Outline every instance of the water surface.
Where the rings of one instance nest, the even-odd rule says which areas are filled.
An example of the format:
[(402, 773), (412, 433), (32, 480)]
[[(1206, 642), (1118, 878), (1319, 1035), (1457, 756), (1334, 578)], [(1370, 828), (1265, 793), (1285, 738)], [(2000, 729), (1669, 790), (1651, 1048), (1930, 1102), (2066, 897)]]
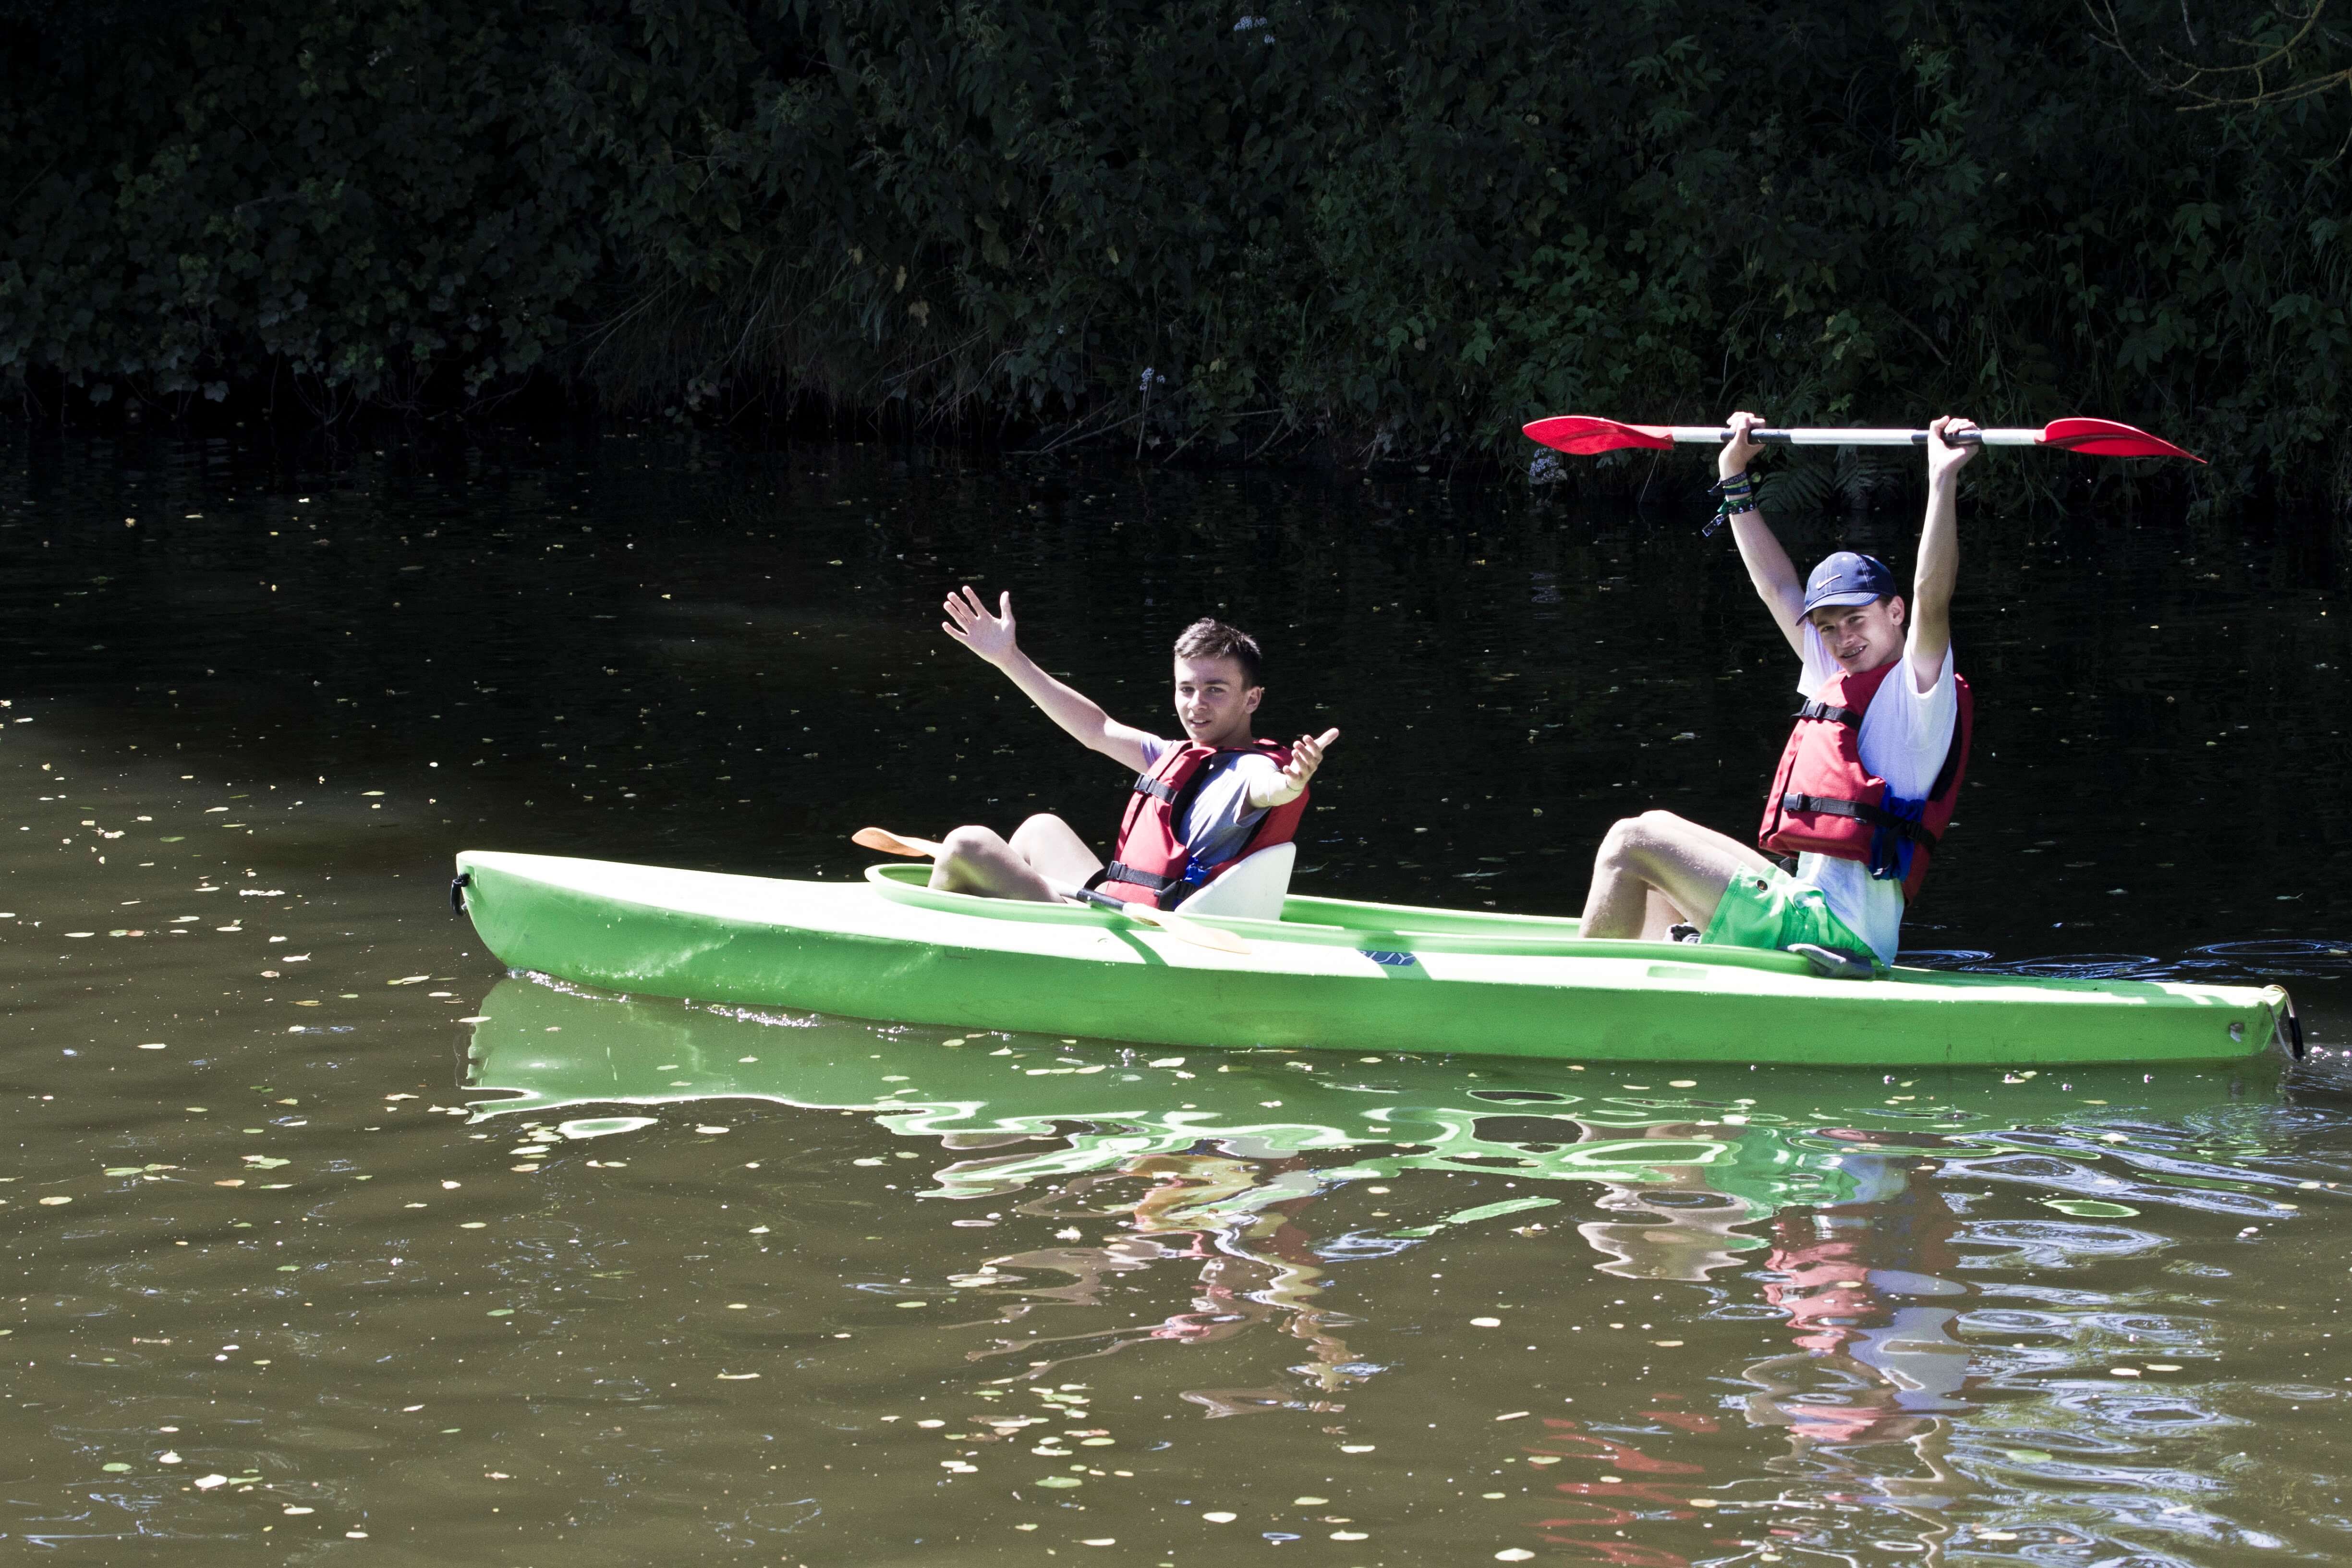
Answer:
[[(449, 854), (478, 846), (836, 879), (863, 867), (845, 834), (870, 820), (917, 833), (1051, 807), (1106, 834), (1124, 787), (934, 629), (946, 584), (1012, 589), (1029, 646), (1126, 718), (1160, 720), (1165, 641), (1204, 609), (1254, 626), (1269, 643), (1271, 730), (1341, 725), (1300, 879), (1335, 895), (1566, 912), (1608, 819), (1654, 803), (1740, 829), (1787, 721), (1790, 670), (1727, 550), (1679, 515), (1610, 512), (1447, 488), (1037, 467), (867, 446), (754, 452), (626, 433), (487, 450), (390, 445), (284, 459), (226, 445), (9, 443), (0, 508), (10, 665), (0, 859), (14, 1147), (0, 1188), (20, 1281), (7, 1330), (5, 1539), (109, 1563), (152, 1539), (186, 1560), (992, 1562), (1612, 1563), (2332, 1561), (2345, 1551), (2342, 1299), (2352, 1134), (2330, 1068), (1849, 1074), (1416, 1058), (1387, 1052), (1187, 1052), (614, 998), (500, 973), (445, 903)], [(2347, 777), (2336, 542), (2323, 531), (2105, 516), (2039, 521), (1969, 515), (1958, 640), (1983, 704), (1983, 755), (1911, 940), (1949, 964), (2287, 984), (2324, 1048), (2342, 1037)], [(1905, 517), (1808, 521), (1798, 538), (1904, 550)]]

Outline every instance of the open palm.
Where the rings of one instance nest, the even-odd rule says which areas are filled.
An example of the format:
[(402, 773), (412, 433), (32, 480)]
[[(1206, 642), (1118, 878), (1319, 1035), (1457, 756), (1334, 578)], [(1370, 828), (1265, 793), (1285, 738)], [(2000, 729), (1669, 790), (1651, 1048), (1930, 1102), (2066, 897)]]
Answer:
[(1008, 591), (1001, 595), (998, 613), (992, 616), (975, 591), (967, 585), (948, 595), (942, 605), (948, 619), (942, 623), (942, 630), (988, 662), (1002, 666), (1017, 651), (1015, 624)]

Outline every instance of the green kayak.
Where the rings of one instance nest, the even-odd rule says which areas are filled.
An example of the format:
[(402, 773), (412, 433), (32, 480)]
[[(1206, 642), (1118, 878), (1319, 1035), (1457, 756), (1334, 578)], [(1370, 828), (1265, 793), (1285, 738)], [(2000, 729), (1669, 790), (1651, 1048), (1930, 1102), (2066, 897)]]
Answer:
[(464, 902), (488, 949), (509, 967), (628, 994), (803, 1009), (878, 1020), (1200, 1047), (1329, 1047), (1577, 1059), (1884, 1066), (2224, 1060), (2264, 1053), (2290, 1016), (2283, 989), (1964, 973), (1901, 968), (1874, 980), (1822, 979), (1795, 955), (1739, 949), (1580, 938), (1576, 921), (1396, 906), (1290, 895), (1279, 921), (1211, 919), (1250, 945), (1245, 956), (1218, 952), (1087, 908), (994, 900), (928, 889), (923, 867), (884, 865), (845, 883), (768, 879), (522, 854), (469, 851), (457, 858)]

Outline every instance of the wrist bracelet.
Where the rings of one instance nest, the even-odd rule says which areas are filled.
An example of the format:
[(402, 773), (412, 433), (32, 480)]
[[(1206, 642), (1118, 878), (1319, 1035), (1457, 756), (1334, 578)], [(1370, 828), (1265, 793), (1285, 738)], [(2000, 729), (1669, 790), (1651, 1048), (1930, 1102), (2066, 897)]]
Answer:
[(1720, 500), (1715, 514), (1702, 531), (1703, 537), (1712, 536), (1732, 517), (1756, 509), (1754, 483), (1745, 470), (1738, 474), (1719, 480), (1708, 492), (1720, 496)]

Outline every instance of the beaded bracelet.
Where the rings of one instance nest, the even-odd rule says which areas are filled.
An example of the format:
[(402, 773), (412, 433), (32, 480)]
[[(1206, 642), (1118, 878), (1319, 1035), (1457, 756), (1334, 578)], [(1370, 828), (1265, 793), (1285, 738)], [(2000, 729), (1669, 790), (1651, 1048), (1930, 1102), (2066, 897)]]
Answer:
[(1703, 530), (1703, 537), (1712, 537), (1727, 521), (1739, 514), (1755, 510), (1755, 493), (1751, 478), (1744, 471), (1719, 480), (1708, 492), (1721, 497), (1716, 513)]

